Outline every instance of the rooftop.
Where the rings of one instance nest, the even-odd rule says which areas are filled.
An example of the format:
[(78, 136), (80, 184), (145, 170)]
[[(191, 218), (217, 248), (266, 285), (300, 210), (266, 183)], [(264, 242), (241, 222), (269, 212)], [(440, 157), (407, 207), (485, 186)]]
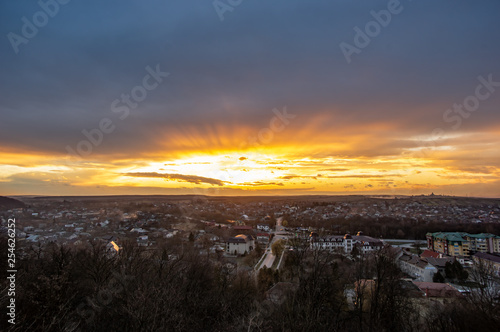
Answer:
[(253, 238), (251, 235), (246, 235), (240, 234), (234, 237), (229, 238), (227, 242), (230, 243), (245, 243), (250, 241), (254, 239)]
[(440, 254), (436, 252), (429, 250), (423, 250), (425, 251), (421, 254), (421, 258), (426, 258), (430, 257), (435, 258), (439, 258)]
[(497, 263), (500, 263), (500, 256), (492, 254), (479, 252), (473, 255), (473, 256), (478, 258), (486, 260)]
[(448, 284), (441, 283), (427, 282), (414, 282), (415, 285), (426, 294), (427, 297), (453, 298), (457, 298), (462, 296), (458, 290), (452, 286)]
[(435, 238), (438, 238), (450, 241), (462, 242), (466, 242), (465, 237), (476, 238), (484, 239), (487, 238), (493, 238), (500, 239), (500, 236), (488, 233), (472, 234), (471, 234), (464, 232), (437, 232), (433, 233), (428, 233), (428, 235), (430, 235)]

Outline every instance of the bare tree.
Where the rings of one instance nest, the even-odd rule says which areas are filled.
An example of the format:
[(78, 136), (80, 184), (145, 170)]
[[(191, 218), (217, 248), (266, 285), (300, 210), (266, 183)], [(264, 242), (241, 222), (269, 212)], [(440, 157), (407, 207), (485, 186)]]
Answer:
[(500, 326), (500, 279), (496, 273), (493, 265), (481, 259), (474, 258), (474, 265), (470, 272), (470, 278), (472, 282), (474, 282), (476, 287), (468, 287), (468, 296), (466, 297), (469, 304), (473, 309), (483, 322), (489, 322), (498, 326)]

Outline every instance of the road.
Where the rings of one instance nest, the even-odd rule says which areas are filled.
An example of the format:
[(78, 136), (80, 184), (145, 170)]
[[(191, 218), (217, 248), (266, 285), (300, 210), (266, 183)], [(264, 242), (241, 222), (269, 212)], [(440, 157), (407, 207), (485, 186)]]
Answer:
[(282, 223), (283, 217), (279, 217), (276, 222), (276, 229), (275, 233), (280, 232), (285, 232), (285, 228), (286, 227), (282, 226)]
[(272, 240), (269, 244), (264, 255), (268, 255), (264, 258), (264, 260), (260, 266), (259, 269), (265, 266), (269, 268), (272, 266), (276, 258), (276, 257), (272, 252), (271, 248), (272, 244), (278, 240), (283, 239), (287, 240), (287, 237), (282, 234), (278, 234), (278, 232), (285, 232), (285, 228), (282, 224), (282, 217), (281, 217), (277, 219), (275, 232), (273, 232), (275, 235)]
[(276, 256), (272, 254), (272, 252), (270, 248), (269, 247), (266, 251), (267, 255), (263, 262), (259, 268), (259, 269), (265, 266), (269, 268), (272, 266), (276, 257)]
[[(421, 246), (421, 248), (425, 248), (427, 244), (426, 240), (414, 240), (396, 239), (382, 239), (383, 242), (389, 244), (394, 247), (405, 248), (413, 248), (414, 243), (419, 243)], [(391, 243), (402, 243), (396, 245)]]
[(408, 243), (412, 243), (419, 242), (426, 243), (426, 240), (415, 240), (399, 239), (381, 239), (385, 242), (387, 241), (390, 242), (395, 242)]

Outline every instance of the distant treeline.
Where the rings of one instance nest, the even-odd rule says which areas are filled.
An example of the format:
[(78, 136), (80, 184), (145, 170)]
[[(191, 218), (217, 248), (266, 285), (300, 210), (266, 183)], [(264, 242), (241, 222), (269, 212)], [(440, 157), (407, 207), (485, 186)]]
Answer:
[(323, 220), (304, 218), (296, 218), (291, 216), (286, 218), (288, 225), (293, 227), (306, 226), (310, 226), (340, 234), (350, 233), (351, 234), (361, 231), (368, 235), (375, 237), (405, 239), (425, 239), (427, 233), (440, 231), (447, 232), (489, 233), (496, 234), (500, 234), (500, 223), (454, 223), (434, 221), (414, 220), (412, 219), (404, 220), (388, 217), (373, 218), (369, 217), (354, 216), (350, 218), (346, 218), (342, 217)]

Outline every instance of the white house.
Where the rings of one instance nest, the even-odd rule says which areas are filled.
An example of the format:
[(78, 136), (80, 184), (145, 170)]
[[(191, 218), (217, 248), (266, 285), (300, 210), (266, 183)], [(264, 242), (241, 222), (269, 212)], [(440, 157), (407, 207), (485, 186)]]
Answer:
[(136, 232), (139, 233), (148, 233), (148, 231), (141, 228), (134, 228), (129, 231), (132, 233)]
[(260, 233), (256, 234), (256, 241), (259, 243), (266, 245), (270, 242), (270, 234), (266, 233)]
[(140, 235), (142, 236), (138, 236), (136, 240), (138, 244), (138, 246), (149, 246), (150, 244), (149, 238), (148, 235)]
[(229, 254), (233, 254), (240, 255), (251, 252), (255, 247), (255, 243), (254, 238), (250, 235), (245, 235), (241, 234), (234, 237), (229, 238), (227, 242), (226, 252)]
[(312, 232), (310, 237), (311, 249), (315, 249), (333, 251), (342, 251), (345, 253), (351, 253), (354, 247), (357, 247), (361, 253), (365, 253), (378, 250), (382, 248), (384, 244), (380, 240), (367, 236), (365, 236), (360, 233), (356, 236), (352, 236), (349, 234), (342, 236), (337, 236), (333, 235), (331, 236), (319, 237), (316, 233)]
[(270, 225), (264, 224), (258, 224), (257, 226), (257, 230), (261, 231), (270, 232), (271, 230), (272, 229), (268, 226)]
[(415, 255), (411, 255), (404, 253), (398, 260), (399, 265), (402, 271), (409, 275), (417, 281), (424, 282), (433, 282), (433, 276), (439, 271), (436, 267), (426, 261)]

